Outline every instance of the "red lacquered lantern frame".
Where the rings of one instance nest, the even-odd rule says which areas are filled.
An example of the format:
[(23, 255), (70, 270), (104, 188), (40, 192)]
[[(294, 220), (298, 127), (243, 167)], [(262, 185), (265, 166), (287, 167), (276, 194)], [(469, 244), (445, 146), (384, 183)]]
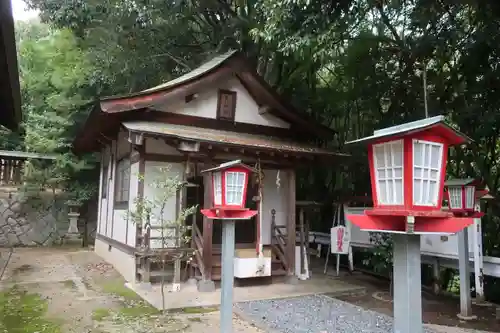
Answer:
[[(217, 167), (202, 171), (202, 173), (211, 173), (211, 179), (212, 189), (211, 194), (212, 204), (212, 208), (202, 209), (201, 213), (208, 218), (213, 219), (223, 219), (244, 220), (249, 219), (257, 214), (257, 211), (250, 210), (249, 208), (245, 208), (247, 196), (248, 184), (252, 173), (256, 172), (256, 170), (238, 160), (221, 164)], [(237, 203), (227, 203), (226, 194), (227, 190), (226, 175), (231, 172), (244, 174), (241, 202)], [(216, 202), (217, 193), (218, 187), (215, 180), (217, 175), (220, 175), (220, 203)]]
[[(464, 135), (448, 125), (444, 121), (444, 116), (433, 117), (418, 121), (375, 131), (373, 136), (354, 141), (349, 143), (364, 143), (368, 145), (368, 154), (373, 203), (373, 209), (366, 210), (364, 215), (349, 215), (348, 219), (353, 223), (359, 226), (362, 230), (383, 232), (402, 233), (456, 233), (474, 222), (472, 218), (455, 217), (451, 211), (442, 211), (443, 191), (446, 169), (447, 155), (449, 146), (461, 144), (471, 140)], [(402, 199), (398, 200), (402, 204), (385, 204), (380, 200), (377, 179), (376, 158), (374, 154), (375, 145), (401, 141), (403, 146), (402, 175)], [(429, 166), (416, 166), (413, 159), (414, 142), (442, 146), (440, 162), (437, 169), (439, 173), (434, 194), (431, 204), (422, 205), (414, 202), (413, 193), (414, 173), (414, 167), (431, 170)], [(390, 168), (395, 169), (394, 163)], [(383, 167), (386, 171), (390, 167)]]
[[(478, 187), (482, 185), (481, 181), (471, 178), (465, 179), (455, 179), (447, 180), (444, 185), (444, 190), (445, 196), (448, 202), (448, 210), (458, 216), (467, 216), (476, 218), (484, 216), (484, 213), (476, 211), (475, 208), (477, 201), (490, 192), (487, 189), (483, 190), (478, 190)], [(452, 206), (452, 195), (450, 189), (459, 189), (461, 194), (461, 207), (457, 208)], [(472, 188), (472, 201), (473, 199), (472, 207), (467, 207), (467, 188)]]

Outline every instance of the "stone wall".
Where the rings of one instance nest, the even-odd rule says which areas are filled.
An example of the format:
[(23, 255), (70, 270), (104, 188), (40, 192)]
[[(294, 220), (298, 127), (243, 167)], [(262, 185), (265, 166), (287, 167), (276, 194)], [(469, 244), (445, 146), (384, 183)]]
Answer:
[(67, 207), (56, 202), (46, 205), (38, 205), (30, 204), (30, 200), (25, 198), (22, 193), (14, 193), (0, 193), (0, 247), (21, 246), (48, 246), (54, 244), (61, 243), (62, 237), (67, 233), (69, 221), (67, 215)]

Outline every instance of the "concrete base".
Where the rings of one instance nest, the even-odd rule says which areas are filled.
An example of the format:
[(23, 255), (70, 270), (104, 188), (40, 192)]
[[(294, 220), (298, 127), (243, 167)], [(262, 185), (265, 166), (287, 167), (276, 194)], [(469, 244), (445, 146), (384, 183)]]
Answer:
[[(330, 297), (336, 297), (344, 295), (360, 294), (366, 290), (365, 288), (348, 283), (347, 280), (334, 279), (317, 273), (316, 276), (306, 281), (302, 281), (297, 285), (286, 284), (282, 282), (263, 285), (259, 283), (255, 283), (244, 287), (235, 287), (234, 292), (233, 299), (235, 303), (253, 301), (267, 299), (278, 299), (310, 295), (325, 294)], [(214, 292), (199, 292), (197, 288), (193, 286), (189, 287), (183, 284), (180, 291), (174, 295), (170, 295), (165, 301), (165, 309), (176, 309), (188, 307), (216, 307), (220, 305), (221, 301), (221, 290), (216, 288)], [(161, 296), (161, 286), (157, 284), (153, 284), (152, 290), (148, 291), (138, 288), (134, 285), (131, 286), (133, 290), (146, 300), (150, 304), (159, 309), (163, 308)], [(207, 287), (207, 283), (198, 285)], [(168, 292), (167, 287), (164, 292)]]
[(477, 306), (486, 307), (490, 307), (495, 306), (492, 303), (485, 301), (484, 297), (480, 297), (482, 298), (473, 298), (471, 303)]
[(63, 244), (66, 245), (80, 245), (81, 247), (82, 241), (80, 234), (69, 234), (69, 233), (65, 235), (63, 239)]
[(284, 281), (286, 284), (297, 285), (299, 282), (299, 280), (297, 276), (293, 275), (289, 275), (285, 277)]
[(466, 315), (457, 314), (457, 316), (460, 320), (465, 321), (470, 321), (477, 320), (477, 316), (476, 315), (464, 316)]
[(135, 287), (136, 285), (138, 289), (146, 290), (147, 291), (151, 291), (152, 289), (152, 284), (149, 282), (139, 282), (135, 283)]
[(198, 282), (199, 281), (194, 278), (191, 278), (187, 280), (186, 283), (187, 286), (196, 286)]
[(210, 280), (200, 280), (199, 282), (198, 280), (197, 288), (198, 292), (214, 292), (215, 290), (215, 285), (214, 281)]

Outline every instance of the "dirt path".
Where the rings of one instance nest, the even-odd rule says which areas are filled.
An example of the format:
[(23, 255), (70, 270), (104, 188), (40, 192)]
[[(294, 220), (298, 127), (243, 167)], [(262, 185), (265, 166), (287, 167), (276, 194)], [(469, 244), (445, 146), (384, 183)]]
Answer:
[[(103, 262), (97, 255), (89, 251), (73, 251), (66, 249), (18, 249), (12, 256), (11, 260), (0, 283), (0, 320), (0, 332), (19, 333), (29, 332), (50, 333), (166, 333), (172, 332), (203, 333), (218, 332), (219, 313), (214, 309), (185, 309), (177, 313), (162, 314), (147, 304), (134, 293), (124, 286), (124, 280), (111, 266)], [(235, 317), (234, 322), (234, 331), (241, 333), (262, 333), (262, 331)], [(0, 258), (6, 258), (6, 253), (3, 249)]]

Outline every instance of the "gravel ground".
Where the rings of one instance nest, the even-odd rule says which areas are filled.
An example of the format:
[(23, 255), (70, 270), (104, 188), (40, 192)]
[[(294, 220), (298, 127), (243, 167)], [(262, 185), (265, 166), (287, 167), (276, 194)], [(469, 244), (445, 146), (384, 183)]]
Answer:
[[(237, 309), (247, 318), (251, 319), (258, 326), (264, 326), (281, 333), (335, 333), (385, 333), (392, 332), (393, 321), (391, 317), (373, 311), (365, 310), (360, 307), (322, 295), (313, 295), (302, 297), (262, 301), (255, 301), (236, 304)], [(427, 333), (433, 333), (428, 329), (423, 330)]]

